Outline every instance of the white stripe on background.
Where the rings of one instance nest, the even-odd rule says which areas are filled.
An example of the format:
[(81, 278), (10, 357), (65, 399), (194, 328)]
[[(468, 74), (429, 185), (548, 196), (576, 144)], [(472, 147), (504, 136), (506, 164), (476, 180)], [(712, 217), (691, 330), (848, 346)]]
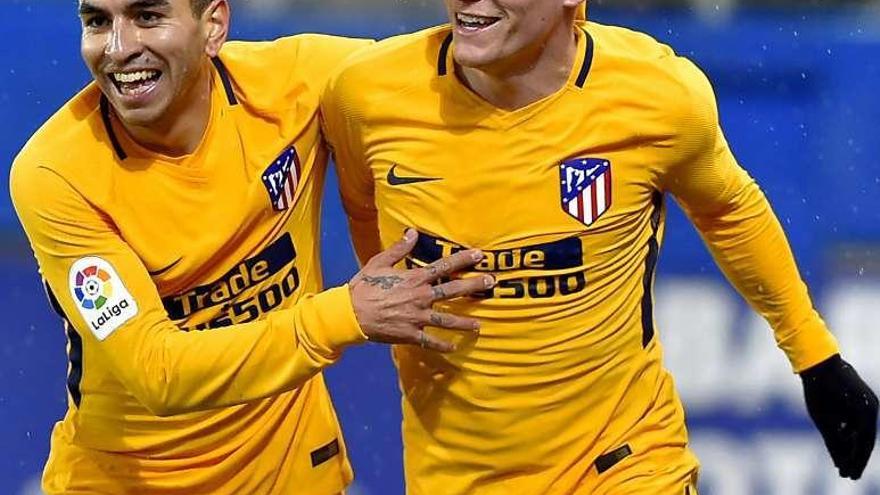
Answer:
[(594, 183), (597, 193), (597, 210), (595, 213), (596, 218), (605, 211), (606, 207), (606, 199), (605, 195), (606, 187), (606, 181), (607, 177), (606, 174), (601, 174)]
[(581, 200), (584, 201), (584, 221), (587, 225), (592, 224), (595, 212), (592, 209), (592, 200), (591, 196), (594, 185), (592, 184), (584, 189), (581, 195)]
[(287, 199), (287, 203), (289, 206), (293, 204), (293, 195), (291, 187), (293, 181), (292, 176), (288, 176), (285, 181), (284, 190), (284, 195)]
[(577, 204), (580, 198), (580, 196), (576, 196), (573, 200), (569, 201), (568, 206), (568, 212), (573, 216), (577, 218), (578, 216), (578, 204)]

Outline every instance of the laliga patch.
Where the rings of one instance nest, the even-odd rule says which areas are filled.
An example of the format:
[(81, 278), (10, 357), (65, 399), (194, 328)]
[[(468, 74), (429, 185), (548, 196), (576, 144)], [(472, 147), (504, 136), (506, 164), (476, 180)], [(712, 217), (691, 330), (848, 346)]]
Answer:
[(88, 257), (77, 260), (72, 266), (69, 273), (69, 284), (71, 296), (86, 324), (99, 341), (103, 340), (138, 313), (137, 304), (110, 263), (100, 257)]

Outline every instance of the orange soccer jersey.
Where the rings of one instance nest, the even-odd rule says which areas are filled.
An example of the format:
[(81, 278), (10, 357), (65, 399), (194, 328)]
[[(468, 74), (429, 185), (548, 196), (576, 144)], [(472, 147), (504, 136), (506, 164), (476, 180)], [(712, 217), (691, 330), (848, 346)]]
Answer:
[[(774, 327), (778, 343), (798, 370), (836, 353), (836, 343), (815, 311), (793, 263), (785, 238), (758, 186), (736, 162), (720, 131), (712, 89), (703, 74), (692, 64), (645, 35), (581, 20), (576, 27), (577, 59), (562, 90), (514, 112), (495, 108), (462, 84), (455, 74), (452, 37), (448, 25), (387, 40), (351, 58), (331, 80), (321, 108), (338, 165), (341, 191), (361, 260), (393, 242), (407, 226), (422, 232), (408, 263), (421, 266), (462, 248), (483, 248), (487, 258), (474, 269), (494, 274), (499, 283), (480, 298), (459, 299), (439, 306), (440, 310), (477, 317), (482, 323), (479, 338), (461, 340), (458, 352), (445, 356), (409, 347), (394, 348), (403, 396), (405, 467), (409, 494), (685, 493), (698, 463), (688, 449), (683, 410), (669, 374), (664, 368), (653, 316), (651, 286), (663, 235), (666, 193), (675, 195), (703, 235), (727, 275)], [(602, 479), (636, 481), (642, 475), (646, 483), (615, 489)], [(651, 477), (668, 476), (676, 490), (668, 491)], [(617, 475), (626, 465), (642, 471)]]
[(70, 363), (68, 412), (55, 429), (42, 485), (47, 493), (327, 494), (340, 492), (353, 478), (335, 413), (319, 370), (336, 359), (342, 346), (363, 340), (346, 287), (314, 295), (322, 286), (319, 259), (319, 211), (327, 156), (318, 125), (318, 98), (329, 71), (366, 41), (305, 34), (264, 43), (228, 43), (213, 64), (211, 117), (203, 141), (191, 155), (173, 158), (150, 152), (129, 139), (94, 83), (70, 101), (38, 131), (16, 159), (10, 179), (14, 204), (29, 238), (55, 309), (65, 318)]

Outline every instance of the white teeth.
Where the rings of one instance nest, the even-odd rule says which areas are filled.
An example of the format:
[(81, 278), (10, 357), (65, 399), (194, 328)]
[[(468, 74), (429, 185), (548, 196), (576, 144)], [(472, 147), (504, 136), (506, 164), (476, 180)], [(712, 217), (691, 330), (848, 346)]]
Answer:
[(158, 75), (158, 71), (152, 70), (145, 70), (141, 71), (128, 73), (113, 73), (112, 76), (117, 82), (124, 83), (131, 83), (143, 81), (150, 79)]
[(465, 24), (475, 24), (484, 26), (489, 25), (495, 22), (498, 18), (491, 17), (487, 17), (475, 15), (461, 13), (457, 13), (456, 16), (458, 21)]

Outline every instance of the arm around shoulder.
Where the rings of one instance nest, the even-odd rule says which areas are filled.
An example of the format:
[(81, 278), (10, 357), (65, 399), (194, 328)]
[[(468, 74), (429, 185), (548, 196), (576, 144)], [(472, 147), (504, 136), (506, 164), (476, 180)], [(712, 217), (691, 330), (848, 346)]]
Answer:
[(11, 180), (12, 199), (36, 256), (42, 274), (59, 303), (63, 316), (83, 339), (83, 344), (102, 355), (110, 373), (153, 414), (164, 415), (227, 406), (262, 398), (296, 388), (337, 359), (344, 347), (365, 340), (355, 318), (347, 288), (340, 288), (304, 298), (291, 309), (273, 312), (260, 321), (203, 332), (182, 330), (167, 315), (155, 285), (139, 257), (117, 232), (109, 216), (87, 201), (69, 182), (52, 169), (22, 162), (14, 165)]

